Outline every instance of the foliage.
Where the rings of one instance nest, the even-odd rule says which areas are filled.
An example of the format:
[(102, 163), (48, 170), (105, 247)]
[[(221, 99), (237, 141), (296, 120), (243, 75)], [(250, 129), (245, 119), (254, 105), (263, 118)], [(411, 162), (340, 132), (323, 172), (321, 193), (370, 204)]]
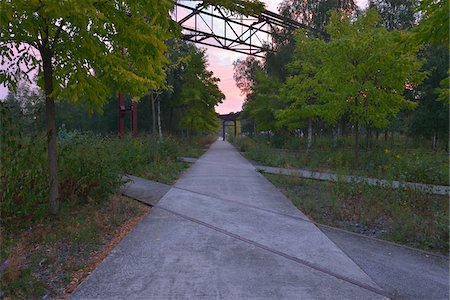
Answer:
[(404, 143), (388, 149), (381, 146), (368, 150), (360, 151), (361, 161), (356, 169), (353, 163), (354, 159), (351, 149), (351, 142), (349, 138), (342, 138), (340, 147), (329, 147), (333, 143), (332, 138), (324, 137), (316, 139), (314, 149), (308, 153), (304, 150), (307, 140), (296, 137), (292, 137), (285, 142), (284, 149), (276, 148), (262, 137), (260, 141), (247, 137), (241, 137), (233, 141), (236, 146), (244, 151), (244, 156), (263, 165), (292, 168), (304, 168), (315, 171), (330, 172), (345, 175), (357, 175), (373, 177), (382, 179), (426, 183), (442, 185), (448, 185), (449, 180), (448, 161), (448, 155), (443, 151), (432, 152), (422, 147), (417, 147), (406, 149)]
[(421, 43), (430, 43), (436, 46), (443, 46), (448, 48), (449, 44), (449, 29), (450, 27), (448, 14), (449, 10), (449, 2), (446, 0), (421, 0), (418, 9), (422, 16), (422, 20), (420, 21), (419, 26), (415, 29), (416, 35), (413, 37)]
[[(15, 86), (15, 82), (27, 75), (16, 68), (20, 65), (43, 72), (41, 60), (49, 53), (52, 60), (53, 88), (52, 94), (55, 99), (62, 99), (85, 103), (90, 107), (100, 109), (110, 92), (110, 87), (139, 96), (145, 94), (149, 88), (158, 88), (163, 84), (165, 73), (164, 68), (167, 61), (164, 55), (165, 47), (163, 40), (171, 36), (176, 27), (168, 14), (173, 7), (173, 1), (129, 1), (122, 3), (98, 1), (15, 1), (2, 1), (0, 8), (1, 15), (0, 34), (1, 39), (0, 56), (9, 66), (1, 71), (1, 80), (6, 82), (12, 90)], [(40, 56), (33, 52), (38, 51)]]
[(282, 108), (276, 112), (276, 116), (278, 124), (285, 125), (291, 130), (303, 127), (307, 119), (319, 118), (322, 104), (319, 98), (319, 83), (316, 75), (321, 66), (321, 57), (316, 53), (320, 53), (322, 44), (319, 40), (310, 38), (303, 33), (299, 33), (297, 37), (297, 45), (293, 59), (288, 67), (292, 75), (287, 78), (283, 90)]
[(50, 211), (56, 216), (59, 208), (57, 146), (55, 117), (56, 119), (55, 100), (67, 100), (73, 102), (83, 102), (90, 110), (101, 109), (112, 88), (129, 93), (134, 97), (144, 95), (149, 88), (156, 89), (164, 85), (166, 59), (164, 55), (165, 49), (164, 40), (172, 36), (177, 32), (174, 22), (168, 14), (175, 4), (171, 1), (148, 1), (134, 0), (125, 2), (97, 1), (86, 0), (80, 1), (33, 1), (16, 0), (0, 2), (0, 56), (6, 67), (0, 70), (0, 83), (5, 83), (12, 91), (21, 79), (29, 79), (29, 72), (38, 71), (38, 82), (45, 94), (48, 145), (47, 150)]
[(188, 129), (192, 131), (205, 132), (216, 130), (218, 126), (216, 113), (214, 109), (217, 104), (221, 103), (225, 96), (220, 90), (217, 84), (220, 79), (213, 76), (213, 72), (206, 70), (206, 57), (204, 51), (194, 48), (190, 55), (189, 61), (186, 65), (186, 70), (183, 76), (183, 84), (180, 93), (182, 104), (185, 108), (184, 113), (180, 121), (181, 128)]
[[(182, 140), (169, 137), (159, 142), (152, 140), (145, 136), (138, 139), (125, 138), (121, 140), (115, 137), (103, 136), (90, 133), (82, 133), (74, 131), (60, 132), (58, 143), (59, 149), (60, 196), (63, 204), (70, 202), (82, 204), (88, 201), (101, 202), (110, 195), (116, 192), (121, 183), (119, 175), (127, 173), (155, 180), (171, 183), (177, 178), (180, 171), (185, 168), (185, 164), (178, 162), (177, 157), (182, 155), (195, 154), (198, 147), (192, 140)], [(41, 133), (30, 135), (24, 134), (20, 125), (7, 113), (6, 108), (2, 104), (1, 149), (0, 153), (1, 171), (0, 210), (2, 214), (1, 225), (8, 229), (15, 226), (22, 227), (28, 225), (36, 220), (41, 220), (47, 216), (48, 204), (44, 196), (48, 191), (47, 178), (45, 170), (46, 157), (45, 152), (45, 135)]]
[(423, 80), (423, 74), (419, 72), (422, 63), (416, 59), (418, 47), (408, 46), (404, 42), (408, 36), (404, 33), (390, 32), (377, 26), (379, 19), (376, 12), (369, 10), (364, 16), (360, 16), (353, 24), (350, 19), (334, 14), (331, 22), (327, 29), (331, 37), (330, 42), (326, 44), (322, 55), (323, 65), (318, 75), (321, 81), (320, 96), (333, 107), (324, 115), (324, 119), (332, 121), (346, 113), (350, 115), (350, 120), (357, 126), (361, 124), (369, 124), (374, 127), (385, 127), (389, 122), (401, 109), (414, 107), (413, 103), (404, 98), (403, 92), (407, 86), (413, 86)]
[(419, 101), (417, 109), (413, 112), (409, 126), (411, 133), (415, 135), (419, 135), (428, 138), (435, 136), (441, 138), (445, 143), (448, 139), (449, 127), (449, 108), (448, 97), (446, 101), (437, 101), (436, 96), (436, 89), (439, 89), (442, 81), (448, 81), (448, 67), (449, 55), (448, 48), (444, 47), (437, 47), (430, 45), (423, 48), (421, 55), (426, 59), (423, 69), (429, 73), (428, 77), (424, 81), (417, 89), (419, 96)]
[(310, 26), (321, 31), (325, 31), (325, 27), (328, 23), (330, 18), (329, 11), (338, 11), (349, 16), (356, 10), (356, 3), (352, 0), (339, 1), (335, 0), (316, 0), (312, 1), (292, 0), (283, 0), (279, 8), (281, 14), (289, 17), (305, 25)]
[(376, 237), (397, 242), (422, 249), (438, 251), (448, 253), (448, 222), (447, 218), (448, 202), (445, 196), (430, 195), (406, 189), (398, 190), (381, 187), (375, 187), (363, 184), (337, 182), (333, 183), (302, 179), (288, 176), (267, 174), (268, 179), (275, 185), (301, 210), (317, 222)]
[(230, 11), (247, 16), (250, 15), (256, 15), (262, 12), (264, 8), (264, 2), (257, 0), (246, 0), (242, 1), (238, 0), (239, 1), (233, 0), (203, 0), (202, 3), (203, 6), (219, 6), (224, 8)]
[(257, 69), (256, 76), (256, 80), (258, 84), (254, 85), (252, 89), (252, 93), (249, 99), (244, 104), (244, 111), (248, 111), (249, 115), (255, 120), (258, 130), (262, 130), (267, 131), (275, 129), (275, 118), (274, 113), (277, 103), (279, 100), (279, 82), (278, 82), (261, 71)]
[(262, 70), (262, 65), (261, 61), (256, 58), (252, 56), (248, 56), (242, 60), (239, 59), (233, 62), (233, 68), (234, 72), (233, 77), (236, 83), (236, 86), (240, 89), (242, 94), (246, 96), (251, 93), (252, 88), (256, 83), (256, 74), (257, 70)]
[(405, 30), (413, 28), (416, 24), (417, 17), (415, 14), (417, 7), (417, 2), (414, 0), (373, 0), (369, 2), (369, 8), (374, 8), (380, 13), (381, 22), (386, 29), (391, 31), (394, 30)]

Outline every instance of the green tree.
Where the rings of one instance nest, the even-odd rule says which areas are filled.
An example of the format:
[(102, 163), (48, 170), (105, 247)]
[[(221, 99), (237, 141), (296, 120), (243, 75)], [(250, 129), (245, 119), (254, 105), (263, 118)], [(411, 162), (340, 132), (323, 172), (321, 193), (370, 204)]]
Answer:
[(417, 7), (417, 1), (413, 0), (372, 0), (369, 4), (369, 8), (375, 8), (379, 12), (382, 24), (386, 29), (390, 30), (405, 30), (410, 29), (417, 24), (417, 17), (415, 14)]
[(0, 82), (6, 82), (9, 88), (13, 89), (18, 81), (28, 78), (30, 71), (36, 70), (40, 73), (38, 82), (45, 94), (48, 143), (48, 158), (50, 189), (49, 196), (51, 213), (56, 214), (58, 209), (57, 152), (55, 116), (55, 101), (64, 99), (74, 102), (81, 102), (92, 109), (101, 109), (112, 87), (136, 96), (144, 95), (149, 88), (158, 89), (164, 83), (166, 58), (164, 52), (166, 48), (163, 42), (177, 29), (168, 14), (173, 7), (173, 1), (140, 0), (118, 1), (73, 0), (66, 1), (34, 0), (13, 0), (0, 2), (0, 56), (8, 66), (0, 72)]
[(357, 7), (355, 1), (351, 0), (315, 0), (311, 1), (301, 0), (285, 0), (280, 3), (279, 9), (280, 13), (285, 16), (298, 21), (298, 22), (316, 29), (320, 31), (325, 31), (326, 26), (329, 22), (331, 10), (340, 12), (350, 17)]
[[(449, 52), (449, 32), (450, 28), (449, 19), (449, 0), (438, 0), (434, 1), (430, 0), (422, 0), (417, 11), (421, 12), (422, 18), (418, 26), (415, 31), (414, 39), (420, 43), (429, 43), (438, 47), (444, 47)], [(435, 90), (438, 94), (438, 99), (447, 104), (447, 106), (450, 102), (449, 94), (450, 88), (450, 78), (448, 75), (450, 72), (449, 70), (446, 78), (442, 79), (440, 86)], [(446, 64), (448, 66), (448, 60)]]
[(270, 131), (276, 128), (275, 110), (279, 105), (279, 99), (280, 101), (279, 93), (280, 83), (274, 78), (267, 75), (261, 70), (257, 70), (256, 75), (256, 84), (253, 86), (251, 95), (245, 103), (243, 108), (244, 112), (252, 118), (256, 124), (257, 129), (260, 131), (267, 131), (270, 137)]
[(263, 66), (261, 61), (256, 58), (252, 56), (247, 56), (244, 60), (239, 59), (233, 62), (233, 68), (234, 72), (233, 77), (236, 83), (236, 86), (240, 89), (242, 94), (247, 95), (251, 93), (251, 90), (256, 81), (256, 74), (257, 70), (262, 70)]
[(186, 69), (183, 75), (183, 82), (180, 93), (180, 100), (184, 108), (183, 113), (180, 119), (180, 126), (184, 129), (196, 132), (202, 132), (213, 131), (217, 129), (217, 117), (215, 111), (215, 106), (223, 101), (225, 96), (220, 90), (218, 86), (219, 79), (213, 76), (213, 72), (207, 70), (206, 56), (204, 50), (193, 47), (188, 62), (184, 64)]
[(417, 87), (419, 101), (417, 109), (413, 112), (410, 127), (411, 133), (430, 139), (433, 150), (437, 150), (438, 144), (438, 140), (443, 140), (445, 144), (448, 143), (449, 121), (449, 107), (448, 102), (438, 101), (436, 91), (443, 79), (447, 78), (449, 55), (448, 49), (444, 47), (436, 47), (428, 44), (423, 50), (421, 54), (426, 60), (423, 70), (428, 72), (428, 76), (421, 85)]
[(323, 47), (318, 48), (323, 64), (317, 75), (320, 82), (319, 92), (321, 99), (327, 102), (328, 109), (321, 115), (329, 122), (334, 122), (343, 115), (348, 115), (353, 127), (355, 138), (355, 158), (358, 159), (359, 147), (359, 132), (360, 126), (379, 128), (386, 127), (401, 109), (414, 108), (414, 103), (404, 97), (405, 88), (412, 88), (424, 78), (424, 74), (420, 72), (422, 62), (417, 59), (418, 47), (406, 42), (409, 37), (407, 33), (394, 31), (390, 32), (379, 26), (379, 17), (376, 11), (368, 10), (354, 21), (334, 12), (327, 30), (330, 36), (330, 42), (323, 42)]
[(421, 14), (422, 18), (416, 30), (415, 38), (422, 43), (430, 43), (436, 46), (442, 46), (449, 47), (449, 31), (450, 27), (449, 20), (449, 0), (421, 0), (418, 10)]
[(320, 40), (309, 37), (303, 32), (299, 32), (297, 38), (297, 42), (295, 52), (292, 63), (287, 67), (292, 75), (288, 77), (283, 88), (283, 109), (276, 111), (276, 116), (279, 125), (283, 125), (291, 129), (302, 128), (306, 123), (308, 126), (308, 138), (307, 151), (309, 152), (312, 144), (313, 122), (319, 118), (324, 105), (319, 96), (319, 85), (317, 73), (321, 66), (321, 58), (318, 54), (323, 44)]

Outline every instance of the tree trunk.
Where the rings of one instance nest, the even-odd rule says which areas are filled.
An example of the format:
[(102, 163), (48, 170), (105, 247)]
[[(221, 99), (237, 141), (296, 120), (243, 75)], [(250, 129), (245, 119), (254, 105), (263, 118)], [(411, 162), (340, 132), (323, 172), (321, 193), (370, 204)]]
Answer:
[(58, 213), (59, 206), (58, 199), (58, 179), (57, 148), (56, 116), (55, 102), (52, 94), (53, 90), (53, 77), (52, 52), (46, 47), (46, 43), (44, 41), (44, 45), (40, 51), (43, 64), (44, 84), (46, 108), (46, 121), (48, 145), (48, 160), (49, 182), (49, 193), (50, 213), (54, 215)]
[(355, 137), (355, 146), (354, 151), (355, 159), (355, 163), (357, 163), (359, 159), (359, 125), (357, 121), (354, 128), (356, 130), (354, 131)]
[(432, 138), (432, 150), (435, 151), (437, 150), (438, 144), (438, 138), (437, 134), (434, 134)]
[(159, 138), (161, 139), (163, 138), (162, 133), (161, 122), (161, 118), (160, 101), (158, 97), (157, 104), (157, 112), (158, 116), (157, 114), (158, 122), (158, 128)]
[(307, 152), (308, 154), (311, 148), (312, 142), (312, 119), (310, 119), (312, 118), (308, 119), (308, 137), (307, 148)]
[(366, 126), (366, 149), (369, 150), (371, 145), (371, 130), (369, 126)]
[(384, 140), (386, 147), (388, 143), (388, 138), (389, 136), (388, 131), (389, 130), (385, 129), (384, 134)]
[(156, 121), (155, 104), (155, 98), (153, 92), (151, 92), (151, 101), (152, 119), (152, 135), (155, 136), (156, 136)]

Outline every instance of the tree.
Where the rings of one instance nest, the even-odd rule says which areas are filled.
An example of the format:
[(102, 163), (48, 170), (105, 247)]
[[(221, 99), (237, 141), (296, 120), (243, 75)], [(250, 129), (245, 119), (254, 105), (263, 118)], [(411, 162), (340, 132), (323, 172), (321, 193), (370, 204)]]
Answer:
[(256, 58), (252, 56), (248, 56), (243, 60), (239, 60), (233, 62), (233, 68), (234, 72), (233, 77), (236, 83), (236, 86), (240, 89), (242, 94), (246, 96), (251, 93), (251, 90), (256, 81), (256, 74), (257, 70), (262, 70), (262, 62)]
[(450, 28), (449, 19), (449, 4), (448, 0), (422, 0), (417, 10), (422, 14), (422, 18), (416, 30), (415, 39), (421, 43), (430, 43), (436, 46), (443, 46), (448, 47), (449, 43), (449, 32)]
[(326, 26), (329, 22), (331, 10), (339, 12), (348, 16), (351, 16), (357, 7), (355, 1), (351, 0), (316, 0), (312, 1), (302, 0), (283, 0), (279, 6), (279, 10), (282, 15), (290, 18), (320, 31), (325, 31)]
[(423, 70), (428, 72), (428, 77), (424, 81), (417, 89), (418, 91), (419, 101), (417, 109), (413, 112), (410, 127), (411, 133), (430, 139), (433, 150), (437, 150), (439, 138), (443, 140), (447, 143), (449, 138), (448, 134), (449, 126), (449, 106), (447, 101), (438, 101), (436, 93), (436, 89), (440, 86), (440, 82), (447, 77), (449, 54), (448, 50), (444, 47), (436, 47), (428, 44), (420, 53), (426, 60)]
[(261, 131), (267, 131), (269, 136), (269, 132), (276, 128), (276, 122), (274, 114), (279, 102), (279, 91), (280, 83), (274, 78), (269, 76), (260, 70), (257, 70), (256, 75), (256, 84), (253, 86), (251, 95), (245, 103), (243, 109), (246, 114), (250, 115), (253, 120), (255, 121), (257, 129)]
[(312, 144), (312, 128), (314, 120), (319, 118), (324, 105), (319, 96), (319, 83), (316, 75), (321, 66), (320, 49), (322, 42), (316, 39), (308, 37), (304, 32), (299, 32), (297, 38), (297, 43), (293, 60), (288, 68), (292, 75), (288, 77), (283, 88), (283, 109), (277, 111), (276, 116), (279, 125), (284, 125), (291, 129), (297, 129), (304, 126), (306, 122), (308, 126), (308, 140), (307, 149), (308, 153)]
[(418, 47), (406, 42), (410, 35), (404, 32), (390, 32), (379, 26), (379, 17), (375, 10), (369, 10), (358, 17), (355, 22), (336, 13), (333, 14), (330, 23), (327, 28), (330, 38), (330, 42), (323, 42), (320, 55), (323, 63), (321, 68), (317, 74), (320, 85), (319, 92), (321, 99), (327, 102), (328, 110), (321, 115), (329, 122), (334, 122), (343, 115), (348, 115), (354, 129), (355, 139), (355, 159), (358, 160), (359, 146), (359, 129), (361, 125), (378, 128), (386, 127), (392, 119), (400, 110), (414, 107), (414, 103), (406, 99), (403, 94), (406, 88), (414, 88), (425, 76), (420, 71), (422, 63), (417, 58)]
[[(309, 31), (308, 35), (313, 35), (324, 36), (325, 28), (329, 21), (330, 11), (337, 11), (349, 16), (353, 14), (356, 8), (356, 3), (352, 0), (316, 0), (312, 1), (300, 0), (283, 0), (278, 9), (280, 14), (287, 18), (295, 20), (313, 29)], [(289, 29), (274, 29), (272, 36), (274, 43), (274, 47), (276, 51), (267, 53), (265, 59), (265, 71), (271, 76), (275, 77), (280, 81), (285, 81), (289, 73), (286, 67), (292, 60), (295, 47), (294, 30)]]
[(225, 97), (218, 86), (219, 79), (213, 76), (213, 72), (207, 70), (206, 56), (204, 51), (192, 46), (189, 60), (185, 65), (186, 70), (183, 76), (183, 84), (180, 93), (180, 100), (184, 107), (183, 113), (180, 120), (180, 126), (185, 129), (196, 132), (212, 131), (217, 129), (217, 117), (215, 111), (215, 106), (222, 102)]
[(417, 1), (413, 0), (373, 0), (369, 2), (369, 8), (374, 8), (378, 11), (380, 15), (381, 21), (384, 27), (390, 31), (395, 30), (407, 30), (411, 28), (416, 25), (417, 21), (417, 17), (415, 14), (417, 6)]
[[(449, 32), (450, 28), (448, 11), (449, 13), (449, 2), (446, 0), (438, 0), (434, 1), (430, 0), (423, 0), (420, 4), (418, 10), (422, 15), (422, 19), (415, 31), (413, 38), (417, 43), (428, 43), (438, 47), (443, 47), (449, 52)], [(450, 102), (449, 96), (450, 84), (450, 78), (448, 75), (450, 72), (449, 70), (446, 78), (442, 79), (440, 86), (436, 90), (439, 100), (448, 105)], [(448, 67), (448, 60), (447, 65)]]
[(14, 0), (0, 2), (0, 56), (7, 65), (6, 69), (1, 70), (0, 79), (12, 90), (20, 79), (28, 79), (29, 73), (37, 69), (39, 76), (38, 84), (43, 88), (45, 95), (48, 143), (48, 160), (50, 188), (49, 195), (51, 213), (56, 214), (58, 209), (57, 152), (55, 116), (55, 101), (64, 100), (84, 103), (88, 108), (100, 110), (112, 88), (126, 92), (136, 97), (145, 94), (149, 88), (158, 89), (164, 83), (166, 58), (164, 54), (165, 48), (163, 41), (176, 32), (176, 26), (169, 16), (169, 12), (173, 7), (173, 1), (151, 1), (132, 0), (124, 2), (118, 1), (101, 1), (85, 0), (53, 1), (44, 0), (38, 1)]

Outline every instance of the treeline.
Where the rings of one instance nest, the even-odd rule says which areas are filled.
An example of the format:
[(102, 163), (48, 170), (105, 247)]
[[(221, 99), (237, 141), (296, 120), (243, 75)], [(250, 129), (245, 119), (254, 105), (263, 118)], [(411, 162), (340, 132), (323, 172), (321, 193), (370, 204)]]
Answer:
[[(166, 54), (168, 61), (165, 89), (151, 90), (138, 101), (138, 125), (139, 131), (158, 135), (163, 132), (187, 136), (216, 130), (218, 125), (214, 107), (225, 98), (216, 83), (220, 80), (215, 77), (212, 72), (207, 70), (207, 58), (204, 50), (198, 48), (194, 45), (178, 39), (174, 39), (167, 42), (168, 50)], [(82, 103), (75, 103), (63, 100), (56, 103), (56, 122), (58, 130), (73, 131), (89, 131), (104, 134), (117, 133), (119, 110), (116, 92), (111, 89), (111, 94), (100, 111), (92, 111), (89, 106)], [(37, 88), (23, 83), (18, 85), (16, 91), (9, 92), (3, 104), (14, 118), (17, 125), (22, 127), (24, 133), (39, 132), (45, 130), (45, 107), (44, 94)], [(132, 97), (127, 94), (126, 101), (127, 108), (131, 105)], [(126, 114), (126, 126), (130, 129), (130, 114)]]
[(267, 54), (263, 62), (251, 57), (234, 62), (235, 79), (238, 86), (246, 96), (242, 118), (246, 124), (242, 129), (249, 134), (265, 132), (269, 139), (282, 136), (307, 136), (307, 151), (313, 146), (313, 136), (318, 134), (333, 136), (333, 142), (336, 146), (344, 133), (351, 133), (354, 137), (354, 157), (358, 159), (362, 133), (366, 135), (366, 147), (370, 149), (374, 138), (384, 137), (385, 143), (394, 133), (411, 138), (427, 138), (433, 150), (448, 148), (449, 89), (448, 70), (449, 55), (447, 1), (422, 1), (419, 6), (412, 0), (377, 0), (371, 2), (368, 9), (363, 11), (358, 10), (353, 0), (339, 1), (311, 1), (285, 0), (279, 7), (280, 13), (314, 29), (308, 30), (275, 32), (274, 36), (277, 52)]

